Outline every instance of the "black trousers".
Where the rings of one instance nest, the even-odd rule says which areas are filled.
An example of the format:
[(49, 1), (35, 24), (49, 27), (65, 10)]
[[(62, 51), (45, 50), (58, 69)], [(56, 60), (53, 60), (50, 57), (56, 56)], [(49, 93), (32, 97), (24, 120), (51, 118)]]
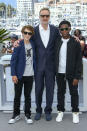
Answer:
[(25, 116), (27, 114), (31, 115), (31, 109), (30, 111), (31, 105), (31, 95), (33, 80), (33, 76), (23, 76), (22, 79), (18, 80), (18, 83), (14, 85), (15, 96), (14, 99), (14, 115), (19, 115), (20, 113), (20, 102), (22, 91), (23, 83), (24, 85), (24, 90), (25, 104)]
[[(56, 77), (58, 87), (57, 96), (58, 105), (57, 106), (57, 110), (60, 111), (64, 112), (65, 110), (64, 105), (65, 107), (65, 99), (66, 87), (66, 83), (65, 74), (58, 73), (58, 75)], [(73, 80), (68, 80), (70, 94), (71, 96), (71, 102), (72, 112), (79, 112), (78, 103), (79, 105), (78, 87), (78, 84), (77, 86), (73, 86), (72, 82), (73, 84)]]
[(55, 76), (54, 72), (51, 72), (47, 70), (43, 71), (39, 71), (36, 73), (35, 82), (35, 88), (36, 102), (36, 112), (41, 113), (42, 113), (42, 105), (41, 107), (42, 103), (42, 100), (44, 87), (44, 83), (45, 83), (46, 89), (46, 106), (44, 110), (45, 114), (50, 114), (52, 110), (53, 97), (54, 93), (54, 88), (55, 80)]

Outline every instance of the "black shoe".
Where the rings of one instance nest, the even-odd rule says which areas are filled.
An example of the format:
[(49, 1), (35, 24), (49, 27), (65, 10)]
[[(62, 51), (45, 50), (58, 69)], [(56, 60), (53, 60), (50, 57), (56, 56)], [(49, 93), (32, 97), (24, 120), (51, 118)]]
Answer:
[(52, 118), (51, 114), (45, 114), (46, 121), (51, 121), (52, 119)]
[(35, 119), (36, 120), (40, 120), (41, 116), (41, 113), (36, 113), (34, 120)]

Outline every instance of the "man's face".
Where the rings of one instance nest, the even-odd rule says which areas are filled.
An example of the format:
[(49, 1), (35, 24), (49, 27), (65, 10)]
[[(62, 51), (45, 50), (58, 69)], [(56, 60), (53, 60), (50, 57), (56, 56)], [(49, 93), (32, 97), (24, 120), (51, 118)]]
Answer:
[(63, 38), (68, 38), (69, 34), (69, 33), (71, 29), (67, 24), (63, 24), (62, 26), (61, 24), (60, 31), (60, 32)]
[(40, 16), (39, 16), (41, 24), (48, 24), (49, 23), (50, 15), (49, 11), (47, 10), (43, 10), (40, 12)]

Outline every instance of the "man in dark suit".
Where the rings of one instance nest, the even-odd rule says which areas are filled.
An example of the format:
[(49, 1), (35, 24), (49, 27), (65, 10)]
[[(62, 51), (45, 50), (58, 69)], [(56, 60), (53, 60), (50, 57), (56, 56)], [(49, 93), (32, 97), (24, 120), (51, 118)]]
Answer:
[(45, 117), (47, 121), (50, 121), (52, 118), (51, 114), (52, 110), (53, 97), (54, 91), (55, 76), (54, 53), (54, 47), (56, 38), (61, 36), (60, 35), (58, 29), (54, 26), (49, 24), (50, 14), (50, 12), (48, 8), (44, 8), (40, 10), (39, 16), (40, 20), (40, 24), (36, 27), (35, 28), (35, 34), (33, 38), (33, 39), (35, 43), (36, 49), (36, 69), (35, 86), (36, 102), (36, 112), (37, 112), (35, 116), (35, 120), (40, 120), (42, 112), (42, 106), (41, 108), (42, 101), (42, 97), (44, 88), (44, 84), (45, 82), (46, 90), (46, 106), (44, 110), (45, 114)]

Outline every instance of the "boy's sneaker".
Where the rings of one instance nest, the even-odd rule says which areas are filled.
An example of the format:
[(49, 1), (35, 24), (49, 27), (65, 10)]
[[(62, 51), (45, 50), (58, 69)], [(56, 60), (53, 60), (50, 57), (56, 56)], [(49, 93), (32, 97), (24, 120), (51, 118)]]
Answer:
[(63, 115), (64, 113), (60, 111), (58, 111), (58, 116), (57, 114), (56, 120), (57, 122), (61, 122), (63, 118)]
[(9, 120), (8, 124), (13, 124), (19, 120), (20, 120), (20, 115), (13, 115), (13, 117)]
[(32, 124), (33, 122), (33, 121), (30, 116), (31, 115), (25, 115), (25, 119), (28, 124)]
[(77, 124), (78, 122), (79, 124), (79, 113), (77, 112), (73, 112), (73, 123)]

